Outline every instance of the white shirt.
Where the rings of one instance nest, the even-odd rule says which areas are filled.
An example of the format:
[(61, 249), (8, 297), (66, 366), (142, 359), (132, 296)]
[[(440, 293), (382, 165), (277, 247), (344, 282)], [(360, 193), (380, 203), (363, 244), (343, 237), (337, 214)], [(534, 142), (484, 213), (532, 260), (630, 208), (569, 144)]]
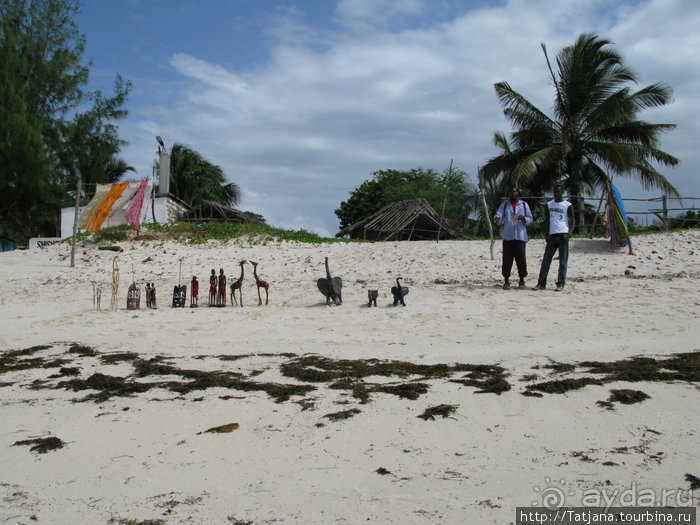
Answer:
[(558, 202), (551, 200), (547, 204), (549, 215), (549, 233), (550, 235), (554, 234), (569, 233), (568, 209), (571, 205), (571, 203), (565, 200)]

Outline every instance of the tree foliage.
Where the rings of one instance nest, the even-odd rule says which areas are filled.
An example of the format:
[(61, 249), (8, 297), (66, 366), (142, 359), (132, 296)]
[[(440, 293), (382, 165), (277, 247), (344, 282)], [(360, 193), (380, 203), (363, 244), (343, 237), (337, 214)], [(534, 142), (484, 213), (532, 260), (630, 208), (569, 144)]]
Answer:
[(388, 204), (399, 201), (425, 198), (438, 214), (442, 213), (444, 203), (444, 217), (455, 222), (458, 227), (463, 227), (470, 211), (466, 205), (469, 195), (475, 193), (473, 185), (468, 182), (466, 173), (461, 170), (444, 170), (442, 174), (430, 169), (417, 168), (408, 171), (386, 170), (374, 172), (371, 179), (363, 182), (359, 187), (352, 191), (348, 200), (341, 202), (340, 207), (334, 211), (340, 221), (340, 229), (344, 228), (378, 211)]
[(608, 41), (590, 33), (580, 35), (574, 44), (563, 49), (556, 56), (556, 72), (551, 65), (544, 43), (542, 46), (555, 90), (553, 117), (548, 116), (505, 82), (495, 83), (495, 89), (506, 117), (513, 127), (508, 148), (488, 162), (483, 168), (486, 177), (508, 177), (533, 194), (542, 195), (557, 182), (561, 182), (574, 198), (580, 218), (583, 212), (583, 201), (579, 197), (594, 189), (601, 190), (610, 172), (635, 179), (646, 189), (655, 188), (677, 196), (676, 188), (654, 167), (654, 163), (670, 166), (677, 165), (678, 159), (660, 149), (660, 134), (676, 127), (672, 124), (652, 124), (638, 119), (638, 114), (644, 109), (662, 106), (670, 102), (672, 89), (664, 83), (655, 83), (634, 92), (630, 86), (638, 80)]
[(170, 192), (184, 202), (191, 206), (196, 206), (207, 200), (234, 207), (240, 200), (240, 190), (237, 184), (233, 182), (227, 183), (222, 168), (209, 162), (201, 154), (190, 148), (181, 144), (174, 144), (170, 153)]
[(58, 229), (60, 202), (68, 198), (78, 179), (82, 179), (89, 190), (94, 190), (93, 183), (111, 181), (104, 169), (120, 150), (124, 142), (118, 138), (115, 122), (127, 115), (122, 108), (131, 86), (116, 75), (114, 97), (105, 97), (98, 91), (86, 92), (90, 64), (83, 64), (85, 41), (74, 20), (79, 8), (78, 0), (0, 0), (0, 190), (4, 196), (0, 208), (0, 227), (4, 233), (20, 240), (32, 235), (54, 235)]

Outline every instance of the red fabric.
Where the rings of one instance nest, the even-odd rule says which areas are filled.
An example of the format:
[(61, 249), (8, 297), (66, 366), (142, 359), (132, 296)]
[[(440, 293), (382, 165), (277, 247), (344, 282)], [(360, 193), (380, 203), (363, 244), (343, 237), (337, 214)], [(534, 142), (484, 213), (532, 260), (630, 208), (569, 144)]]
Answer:
[(127, 212), (126, 217), (128, 223), (135, 229), (139, 229), (141, 212), (142, 210), (145, 192), (148, 185), (148, 180), (144, 178), (141, 182), (136, 194)]

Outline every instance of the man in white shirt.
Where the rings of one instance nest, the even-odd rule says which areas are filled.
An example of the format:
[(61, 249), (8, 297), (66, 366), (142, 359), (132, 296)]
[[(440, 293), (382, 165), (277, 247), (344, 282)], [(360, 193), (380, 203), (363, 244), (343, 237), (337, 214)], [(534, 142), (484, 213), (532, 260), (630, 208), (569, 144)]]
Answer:
[(559, 267), (555, 291), (563, 291), (566, 281), (569, 247), (569, 239), (575, 229), (575, 215), (571, 203), (563, 199), (563, 188), (560, 184), (553, 188), (554, 199), (547, 203), (545, 219), (546, 246), (542, 261), (537, 285), (534, 290), (544, 290), (552, 259), (557, 250), (559, 251)]

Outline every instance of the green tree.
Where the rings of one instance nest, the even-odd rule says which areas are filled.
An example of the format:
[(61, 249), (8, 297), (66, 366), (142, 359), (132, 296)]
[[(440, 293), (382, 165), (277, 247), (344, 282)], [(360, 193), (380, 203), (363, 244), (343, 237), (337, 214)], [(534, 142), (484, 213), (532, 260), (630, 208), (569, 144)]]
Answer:
[(574, 44), (561, 50), (557, 55), (555, 72), (550, 62), (545, 45), (542, 46), (555, 90), (552, 119), (503, 81), (494, 85), (505, 115), (514, 128), (508, 150), (488, 161), (484, 168), (485, 175), (494, 176), (507, 174), (533, 194), (544, 194), (556, 182), (561, 182), (574, 198), (579, 224), (583, 225), (583, 194), (594, 189), (600, 190), (611, 172), (635, 179), (646, 189), (659, 189), (668, 194), (677, 195), (677, 189), (653, 166), (654, 161), (666, 166), (676, 166), (678, 159), (659, 149), (661, 133), (676, 127), (672, 124), (654, 124), (638, 120), (638, 114), (644, 109), (662, 106), (670, 102), (672, 91), (668, 84), (656, 83), (633, 92), (629, 85), (638, 80), (608, 41), (590, 33), (580, 35)]
[(74, 20), (79, 8), (79, 0), (0, 0), (0, 165), (0, 189), (6, 202), (0, 205), (0, 225), (19, 240), (32, 235), (55, 234), (58, 228), (60, 202), (68, 197), (79, 177), (87, 183), (110, 180), (100, 169), (112, 156), (118, 154), (124, 142), (118, 139), (116, 121), (127, 116), (121, 107), (125, 102), (131, 85), (117, 76), (114, 97), (104, 97), (99, 91), (85, 92), (90, 65), (83, 64), (85, 41)]
[(426, 170), (419, 168), (408, 171), (386, 170), (374, 172), (371, 179), (363, 182), (359, 187), (352, 191), (348, 200), (341, 202), (340, 207), (334, 211), (340, 222), (340, 229), (344, 228), (374, 213), (392, 202), (422, 198), (427, 200), (437, 213), (441, 213), (445, 203), (444, 217), (454, 221), (461, 228), (465, 223), (470, 211), (465, 205), (470, 194), (474, 192), (474, 188), (467, 180), (467, 174), (460, 170), (446, 170), (441, 174), (431, 169)]
[(190, 206), (196, 206), (207, 200), (234, 207), (240, 200), (240, 190), (237, 184), (233, 182), (227, 183), (222, 169), (206, 160), (201, 154), (190, 148), (181, 144), (174, 144), (170, 153), (170, 192)]

